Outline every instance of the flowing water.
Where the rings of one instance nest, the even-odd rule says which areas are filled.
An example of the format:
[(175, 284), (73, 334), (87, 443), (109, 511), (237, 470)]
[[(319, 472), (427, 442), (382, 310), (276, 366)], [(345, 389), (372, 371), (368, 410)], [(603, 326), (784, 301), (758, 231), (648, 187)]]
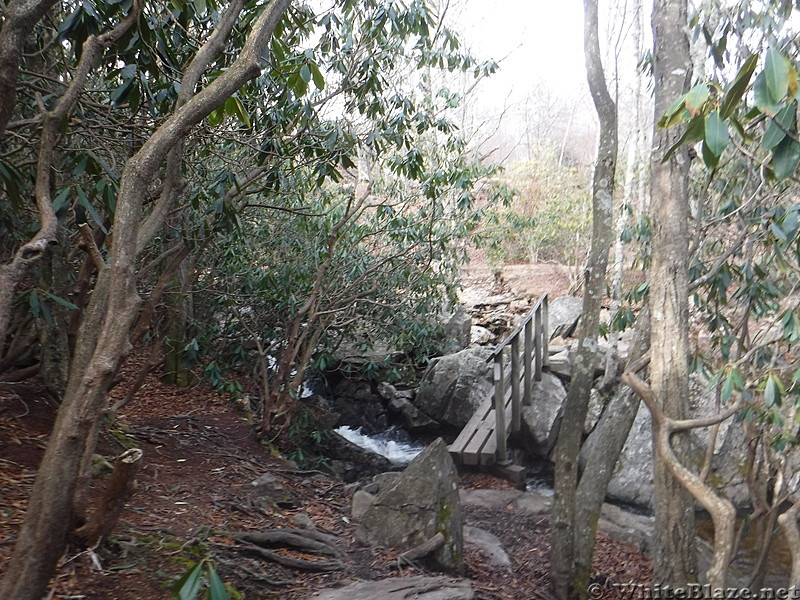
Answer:
[(361, 448), (385, 457), (396, 465), (402, 465), (410, 463), (426, 446), (414, 444), (406, 432), (399, 428), (393, 427), (377, 435), (371, 436), (362, 433), (361, 428), (354, 429), (345, 425), (334, 430), (340, 435)]

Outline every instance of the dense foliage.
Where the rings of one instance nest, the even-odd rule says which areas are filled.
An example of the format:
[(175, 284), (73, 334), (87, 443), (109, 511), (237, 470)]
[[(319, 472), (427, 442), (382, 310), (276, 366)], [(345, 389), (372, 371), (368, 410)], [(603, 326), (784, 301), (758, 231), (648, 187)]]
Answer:
[[(448, 73), (465, 70), (478, 79), (494, 71), (493, 63), (477, 64), (427, 3), (347, 2), (316, 14), (309, 5), (290, 9), (269, 45), (269, 68), (222, 102), (180, 145), (180, 158), (152, 177), (143, 226), (163, 215), (165, 197), (174, 202), (165, 229), (149, 231), (154, 243), (142, 247), (140, 287), (154, 291), (134, 330), (135, 340), (148, 330), (150, 316), (158, 317), (152, 335), (165, 338), (169, 367), (180, 383), (205, 352), (216, 361), (207, 372), (219, 379), (223, 370), (246, 360), (255, 335), (270, 358), (265, 383), (284, 395), (294, 394), (311, 360), (324, 367), (347, 327), (374, 328), (369, 322), (381, 322), (379, 334), (389, 345), (422, 357), (435, 350), (436, 314), (453, 299), (455, 267), (465, 254), (462, 242), (480, 218), (472, 187), (493, 171), (470, 158), (464, 141), (448, 117), (460, 103), (460, 95), (447, 87)], [(182, 81), (206, 38), (220, 24), (227, 6), (212, 2), (147, 3), (136, 26), (128, 30), (91, 73), (59, 142), (49, 185), (63, 253), (55, 253), (53, 265), (36, 264), (15, 303), (15, 327), (5, 344), (3, 370), (50, 364), (42, 355), (55, 339), (64, 350), (44, 372), (56, 392), (64, 391), (65, 368), (93, 277), (89, 260), (69, 248), (86, 243), (77, 226), (87, 223), (102, 258), (107, 250), (106, 234), (113, 231), (117, 195), (123, 164), (186, 99), (181, 96)], [(48, 25), (37, 28), (22, 72), (20, 97), (8, 129), (0, 171), (0, 183), (12, 201), (0, 207), (4, 255), (9, 257), (38, 225), (27, 204), (37, 169), (36, 146), (39, 106), (55, 103), (88, 38), (107, 28), (134, 6), (129, 2), (59, 4)], [(260, 8), (248, 3), (225, 43), (230, 50), (241, 44)], [(210, 84), (233, 63), (234, 53), (223, 51), (196, 80), (198, 88)], [(31, 322), (36, 324), (42, 344), (33, 343)], [(50, 53), (55, 40), (63, 51)]]

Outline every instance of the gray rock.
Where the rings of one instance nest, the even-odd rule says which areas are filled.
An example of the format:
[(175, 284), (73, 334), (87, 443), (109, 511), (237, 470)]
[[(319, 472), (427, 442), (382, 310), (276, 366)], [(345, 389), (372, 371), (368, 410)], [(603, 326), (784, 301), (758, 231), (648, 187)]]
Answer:
[(568, 349), (564, 348), (558, 352), (553, 354), (549, 358), (549, 364), (550, 372), (558, 376), (564, 381), (568, 381), (571, 379), (572, 371), (572, 357)]
[[(652, 457), (652, 434), (650, 412), (641, 404), (625, 445), (621, 453), (608, 489), (608, 496), (613, 499), (648, 508), (653, 508), (654, 492)], [(729, 420), (720, 426), (709, 481), (737, 506), (745, 506), (749, 500), (744, 476), (746, 463), (747, 442), (739, 424)], [(694, 416), (710, 416), (716, 413), (716, 399), (713, 390), (708, 390), (705, 382), (697, 376), (690, 379), (690, 406)], [(696, 459), (696, 464), (687, 465), (697, 473), (701, 465), (709, 439), (709, 429), (691, 431), (691, 443), (697, 450), (691, 453)]]
[(439, 423), (431, 418), (415, 406), (408, 398), (396, 395), (391, 400), (388, 405), (389, 410), (397, 414), (402, 418), (404, 428), (408, 431), (419, 431), (435, 429), (439, 427)]
[(494, 349), (486, 347), (476, 347), (438, 358), (426, 370), (420, 383), (415, 400), (415, 405), (432, 418), (456, 427), (464, 427), (474, 412), (485, 398), (493, 394), (493, 366), (488, 361)]
[(442, 576), (436, 577), (417, 576), (413, 577), (392, 578), (378, 581), (366, 581), (356, 582), (338, 589), (325, 589), (311, 596), (308, 600), (472, 600), (474, 596), (471, 581), (464, 579), (454, 579)]
[(520, 498), (524, 493), (519, 490), (500, 490), (486, 489), (466, 490), (462, 489), (459, 494), (461, 503), (466, 506), (476, 506), (496, 510), (504, 509)]
[(583, 309), (583, 299), (570, 296), (564, 296), (555, 299), (549, 303), (548, 324), (551, 339), (558, 337), (569, 337), (574, 331)]
[(372, 362), (381, 363), (389, 357), (400, 356), (398, 351), (390, 347), (387, 341), (379, 339), (374, 333), (369, 333), (364, 331), (360, 331), (353, 334), (336, 349), (333, 354), (334, 359), (342, 363), (357, 365), (362, 365)]
[(446, 323), (444, 328), (445, 334), (445, 340), (444, 349), (447, 354), (458, 352), (468, 347), (471, 340), (471, 334), (472, 318), (463, 305), (459, 305), (454, 313)]
[(377, 391), (380, 396), (385, 400), (390, 402), (397, 396), (397, 391), (395, 387), (390, 384), (386, 382), (380, 382), (377, 386)]
[(378, 486), (377, 491), (385, 489), (397, 483), (403, 472), (384, 472), (375, 475), (371, 480)]
[(465, 525), (463, 531), (465, 544), (471, 546), (476, 547), (480, 553), (484, 556), (488, 563), (494, 566), (506, 568), (510, 567), (511, 561), (500, 539), (493, 534), (481, 528)]
[(552, 494), (534, 490), (528, 490), (517, 499), (514, 503), (515, 508), (529, 514), (548, 514), (551, 508)]
[[(510, 490), (495, 490), (483, 489), (468, 491), (462, 490), (462, 504), (473, 505), (496, 510), (508, 510), (512, 516), (514, 512), (532, 515), (542, 515), (551, 513), (552, 496), (535, 490), (529, 490), (525, 492)], [(605, 502), (602, 507), (598, 528), (613, 537), (636, 547), (646, 553), (651, 553), (654, 528), (654, 517), (635, 514)], [(467, 530), (465, 526), (465, 542), (467, 539)]]
[(529, 433), (527, 437), (530, 442), (530, 450), (540, 456), (547, 456), (552, 448), (557, 425), (557, 417), (566, 398), (566, 391), (560, 379), (550, 373), (542, 373), (542, 381), (534, 382), (531, 405), (522, 407), (522, 420)]
[(600, 520), (598, 524), (599, 528), (616, 539), (634, 546), (641, 552), (652, 556), (654, 535), (654, 517), (636, 514), (611, 504), (605, 503), (602, 507)]
[(325, 441), (326, 455), (329, 459), (332, 470), (344, 481), (349, 483), (364, 477), (370, 477), (376, 474), (391, 470), (394, 464), (384, 457), (359, 447), (336, 432), (332, 430)]
[(250, 490), (249, 501), (252, 506), (269, 509), (276, 506), (281, 507), (292, 507), (296, 506), (296, 501), (288, 489), (270, 474), (265, 474), (249, 483)]
[(495, 338), (494, 334), (491, 331), (484, 327), (479, 325), (475, 325), (471, 326), (470, 341), (472, 345), (485, 345), (491, 343)]
[(375, 496), (373, 494), (363, 490), (357, 490), (352, 497), (351, 510), (351, 515), (356, 520), (360, 520), (369, 508), (371, 507), (375, 500)]
[(379, 473), (372, 477), (372, 481), (364, 485), (361, 489), (373, 495), (377, 495), (382, 489), (386, 489), (398, 481), (396, 480), (401, 476), (401, 472), (385, 472), (383, 473)]
[(627, 440), (622, 450), (608, 488), (607, 497), (639, 506), (651, 507), (653, 503), (654, 486), (653, 481), (652, 454), (652, 440), (651, 421), (648, 409), (641, 403)]
[(462, 520), (458, 489), (458, 474), (445, 444), (441, 439), (437, 439), (412, 461), (397, 480), (380, 491), (375, 500), (361, 518), (362, 537), (370, 543), (405, 550), (418, 546), (440, 532), (445, 536), (445, 544), (433, 555), (443, 567), (457, 569), (461, 567), (463, 556)]
[(370, 382), (360, 379), (350, 379), (344, 378), (333, 387), (331, 399), (334, 409), (340, 416), (338, 423), (361, 427), (364, 432), (369, 435), (374, 435), (386, 430), (388, 426), (388, 422), (383, 399), (380, 394), (375, 392)]

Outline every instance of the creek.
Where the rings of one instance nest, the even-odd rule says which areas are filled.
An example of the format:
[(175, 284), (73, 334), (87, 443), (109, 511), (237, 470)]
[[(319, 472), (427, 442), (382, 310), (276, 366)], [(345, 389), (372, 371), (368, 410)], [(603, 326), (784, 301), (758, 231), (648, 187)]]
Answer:
[(355, 429), (348, 426), (342, 426), (333, 430), (352, 443), (366, 450), (385, 457), (395, 465), (406, 465), (423, 450), (426, 446), (413, 443), (408, 433), (401, 428), (394, 426), (381, 433), (371, 436), (363, 433), (361, 428)]

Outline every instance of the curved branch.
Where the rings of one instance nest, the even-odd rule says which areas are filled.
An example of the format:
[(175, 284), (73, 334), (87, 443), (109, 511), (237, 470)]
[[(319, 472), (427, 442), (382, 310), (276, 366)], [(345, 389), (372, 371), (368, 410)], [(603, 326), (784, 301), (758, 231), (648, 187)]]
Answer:
[[(31, 240), (19, 248), (11, 262), (0, 267), (0, 344), (5, 339), (11, 310), (11, 303), (18, 284), (30, 266), (45, 254), (48, 248), (56, 243), (57, 219), (52, 205), (51, 190), (51, 174), (60, 127), (74, 107), (82, 92), (86, 81), (98, 57), (121, 38), (124, 34), (137, 20), (142, 8), (141, 0), (134, 0), (130, 14), (109, 32), (99, 36), (90, 36), (84, 43), (81, 57), (71, 82), (55, 106), (44, 114), (35, 185), (35, 199), (40, 221), (40, 229)], [(2, 77), (0, 73), (0, 88), (2, 88)], [(9, 25), (7, 21), (3, 33)]]
[[(669, 441), (671, 433), (687, 429), (706, 427), (720, 422), (737, 412), (729, 410), (710, 418), (675, 421), (666, 416), (659, 406), (649, 385), (629, 370), (622, 375), (622, 381), (637, 393), (650, 411), (653, 422), (654, 443), (658, 458), (664, 460), (671, 473), (681, 484), (711, 515), (714, 528), (714, 543), (712, 560), (707, 572), (707, 581), (713, 589), (724, 589), (726, 576), (732, 556), (732, 552), (735, 530), (735, 509), (729, 500), (719, 496), (702, 478), (685, 467), (675, 454)], [(741, 396), (734, 407), (738, 410), (741, 400)]]
[[(187, 68), (181, 80), (180, 89), (176, 102), (176, 109), (182, 108), (194, 95), (199, 80), (213, 59), (223, 48), (245, 4), (244, 0), (234, 0), (227, 8), (207, 40), (194, 57)], [(183, 137), (175, 145), (170, 152), (167, 160), (165, 181), (160, 198), (142, 225), (137, 241), (137, 253), (141, 253), (163, 224), (167, 213), (181, 190), (180, 180), (183, 157)]]

